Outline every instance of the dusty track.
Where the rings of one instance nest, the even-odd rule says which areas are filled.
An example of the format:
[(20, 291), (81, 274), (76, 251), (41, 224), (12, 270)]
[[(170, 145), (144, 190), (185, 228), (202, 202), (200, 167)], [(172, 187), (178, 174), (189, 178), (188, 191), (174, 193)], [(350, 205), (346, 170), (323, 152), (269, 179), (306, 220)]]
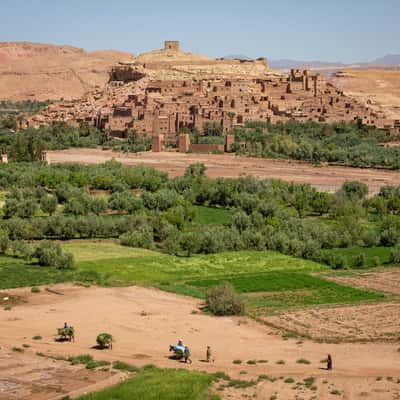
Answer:
[[(192, 312), (200, 307), (197, 300), (140, 287), (118, 288), (78, 288), (67, 285), (56, 287), (65, 294), (57, 295), (43, 291), (38, 294), (31, 294), (28, 289), (17, 289), (10, 292), (24, 296), (27, 302), (15, 307), (10, 311), (0, 310), (0, 347), (8, 349), (26, 343), (32, 346), (26, 352), (33, 355), (37, 351), (52, 354), (74, 355), (90, 353), (97, 359), (114, 360), (120, 359), (140, 366), (151, 363), (164, 367), (183, 367), (213, 372), (222, 370), (237, 378), (251, 380), (263, 373), (278, 379), (274, 382), (263, 382), (245, 392), (251, 394), (255, 393), (259, 399), (269, 399), (275, 392), (279, 392), (278, 399), (310, 398), (314, 395), (319, 399), (341, 398), (329, 392), (339, 390), (347, 400), (364, 398), (366, 393), (372, 393), (370, 399), (391, 399), (400, 394), (400, 385), (396, 383), (400, 376), (400, 357), (395, 344), (376, 343), (364, 344), (320, 344), (296, 339), (284, 340), (272, 329), (243, 318), (218, 318)], [(168, 345), (176, 342), (178, 338), (183, 338), (192, 349), (193, 365), (187, 366), (168, 358)], [(54, 343), (54, 332), (65, 320), (77, 327), (77, 343)], [(101, 351), (92, 349), (97, 334), (104, 331), (112, 333), (116, 339), (114, 349)], [(293, 384), (284, 383), (279, 377), (293, 377), (297, 382), (311, 376), (315, 377), (317, 389), (313, 392), (303, 387), (294, 389)], [(331, 372), (323, 370), (320, 361), (330, 352), (334, 359), (335, 369)], [(203, 363), (206, 344), (212, 345), (216, 359), (214, 364)], [(244, 393), (230, 388), (221, 393), (224, 397), (229, 393), (236, 399)], [(265, 360), (269, 362), (249, 365), (245, 361), (250, 359)], [(302, 357), (312, 363), (306, 366), (295, 362)], [(31, 339), (35, 335), (42, 335), (44, 340), (36, 341)], [(13, 377), (2, 375), (3, 385)], [(232, 364), (235, 359), (244, 360), (241, 365)], [(276, 364), (277, 360), (285, 360), (285, 365)], [(376, 381), (376, 377), (383, 377), (384, 382)], [(246, 371), (247, 375), (241, 375), (239, 371)], [(392, 380), (386, 381), (386, 377), (392, 377)]]
[(320, 190), (331, 192), (338, 190), (345, 180), (356, 180), (366, 183), (370, 189), (370, 193), (376, 193), (382, 185), (400, 185), (400, 173), (395, 171), (329, 166), (315, 166), (305, 163), (271, 160), (255, 158), (237, 157), (232, 155), (185, 154), (172, 152), (154, 153), (150, 152), (126, 155), (118, 152), (106, 151), (98, 149), (72, 149), (68, 150), (47, 152), (51, 163), (57, 163), (66, 162), (70, 163), (93, 164), (103, 163), (113, 157), (117, 160), (127, 165), (140, 165), (151, 166), (166, 172), (171, 176), (183, 175), (184, 171), (190, 164), (198, 162), (207, 165), (207, 175), (212, 178), (223, 177), (237, 177), (241, 175), (250, 175), (260, 178), (274, 178), (297, 183), (308, 183)]

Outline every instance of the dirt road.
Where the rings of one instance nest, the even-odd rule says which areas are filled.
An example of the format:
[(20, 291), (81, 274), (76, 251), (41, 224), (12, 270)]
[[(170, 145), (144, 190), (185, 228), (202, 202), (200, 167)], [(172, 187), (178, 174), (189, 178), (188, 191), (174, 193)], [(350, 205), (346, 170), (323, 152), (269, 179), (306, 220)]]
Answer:
[[(293, 338), (286, 341), (273, 329), (244, 318), (218, 318), (202, 314), (197, 300), (146, 288), (137, 287), (115, 288), (86, 288), (64, 285), (56, 287), (63, 295), (46, 292), (32, 293), (27, 289), (17, 289), (9, 292), (25, 297), (26, 303), (13, 307), (11, 311), (0, 310), (0, 348), (10, 349), (14, 346), (31, 345), (25, 352), (33, 355), (37, 350), (46, 354), (68, 355), (91, 354), (98, 360), (123, 360), (139, 366), (150, 363), (163, 367), (181, 367), (212, 372), (223, 371), (236, 378), (251, 380), (262, 374), (277, 378), (274, 382), (264, 381), (247, 390), (261, 399), (269, 398), (279, 391), (278, 399), (293, 399), (297, 396), (307, 395), (309, 399), (314, 395), (319, 399), (341, 398), (331, 392), (341, 392), (346, 399), (364, 398), (366, 393), (373, 393), (370, 398), (386, 400), (400, 394), (400, 355), (395, 344), (380, 343), (358, 344), (354, 343), (336, 344), (324, 344)], [(181, 338), (190, 346), (194, 364), (189, 366), (169, 359), (168, 346)], [(66, 321), (76, 326), (76, 343), (58, 343), (54, 341), (55, 331)], [(93, 350), (97, 333), (108, 332), (114, 335), (116, 340), (114, 350)], [(297, 387), (283, 381), (290, 376), (296, 382), (314, 376), (316, 388), (312, 390), (301, 385)], [(325, 371), (320, 361), (327, 356), (330, 352), (334, 360), (334, 371)], [(206, 345), (212, 345), (216, 360), (213, 364), (204, 363)], [(238, 399), (244, 392), (228, 389), (221, 393), (225, 397), (228, 393)], [(297, 363), (299, 359), (309, 360), (310, 364)], [(32, 340), (35, 335), (43, 336), (43, 340)], [(247, 364), (248, 360), (262, 360), (266, 361)], [(242, 364), (234, 364), (233, 360), (241, 360)], [(0, 379), (7, 380), (4, 374)]]
[(133, 154), (129, 155), (111, 151), (104, 151), (100, 149), (70, 149), (61, 151), (48, 151), (48, 158), (51, 163), (59, 163), (63, 162), (87, 164), (99, 164), (113, 158), (127, 165), (141, 165), (150, 166), (166, 172), (171, 176), (183, 175), (185, 169), (192, 163), (204, 163), (207, 167), (207, 175), (212, 178), (223, 177), (237, 177), (243, 175), (250, 175), (260, 178), (274, 178), (297, 183), (308, 183), (320, 190), (331, 192), (337, 191), (346, 180), (352, 181), (356, 180), (366, 183), (370, 189), (370, 194), (376, 193), (382, 185), (400, 185), (400, 173), (395, 171), (329, 166), (315, 166), (311, 164), (276, 160), (270, 160), (258, 158), (239, 157), (229, 154), (219, 155), (197, 154), (188, 154), (172, 152), (155, 153), (151, 152)]

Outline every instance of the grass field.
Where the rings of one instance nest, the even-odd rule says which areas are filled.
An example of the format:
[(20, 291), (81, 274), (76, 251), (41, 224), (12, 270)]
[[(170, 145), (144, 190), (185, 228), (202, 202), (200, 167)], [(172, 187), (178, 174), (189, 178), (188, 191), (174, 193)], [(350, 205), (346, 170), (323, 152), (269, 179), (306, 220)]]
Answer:
[(354, 303), (366, 301), (378, 301), (384, 299), (384, 294), (358, 289), (328, 281), (316, 276), (311, 276), (305, 272), (281, 271), (275, 271), (264, 273), (232, 276), (218, 279), (207, 279), (188, 281), (176, 287), (174, 291), (198, 297), (204, 297), (206, 290), (222, 282), (228, 282), (232, 284), (239, 293), (243, 293), (246, 301), (251, 309), (272, 308), (289, 308), (299, 306), (305, 306), (323, 304), (337, 304)]
[(95, 271), (74, 270), (68, 271), (58, 270), (54, 268), (41, 267), (36, 265), (33, 265), (20, 259), (9, 257), (0, 256), (0, 289), (34, 286), (56, 283), (69, 282), (96, 282), (100, 280), (100, 276)]
[(199, 400), (206, 399), (213, 379), (211, 375), (199, 372), (191, 372), (179, 369), (168, 369), (144, 368), (134, 377), (124, 382), (106, 389), (100, 392), (86, 395), (78, 399), (81, 400), (129, 400), (133, 399), (148, 400)]
[(238, 292), (243, 293), (250, 308), (286, 308), (319, 304), (339, 304), (381, 300), (385, 297), (379, 293), (349, 287), (325, 280), (309, 273), (332, 273), (331, 269), (320, 264), (270, 251), (259, 252), (251, 251), (231, 252), (207, 255), (197, 255), (189, 258), (172, 256), (148, 250), (125, 247), (111, 241), (79, 241), (62, 242), (63, 249), (74, 254), (77, 267), (71, 271), (61, 271), (51, 268), (38, 267), (10, 257), (0, 257), (0, 289), (71, 281), (95, 283), (106, 286), (113, 286), (137, 284), (156, 286), (168, 291), (200, 298), (204, 298), (207, 289), (225, 281), (231, 282)]
[(227, 224), (230, 219), (230, 211), (226, 209), (220, 208), (214, 208), (202, 206), (194, 206), (195, 214), (193, 222), (194, 225), (203, 225), (207, 224), (214, 225), (220, 225)]
[(74, 254), (78, 270), (85, 271), (95, 271), (103, 276), (103, 284), (130, 284), (134, 283), (151, 284), (173, 283), (173, 282), (199, 278), (216, 277), (247, 273), (255, 273), (271, 271), (324, 271), (328, 269), (314, 262), (288, 256), (272, 251), (259, 252), (253, 251), (230, 252), (207, 255), (196, 255), (189, 258), (172, 256), (147, 250), (127, 248), (111, 242), (102, 243), (98, 242), (90, 245), (86, 242), (79, 241), (62, 244), (64, 249)]
[(168, 284), (186, 280), (212, 277), (221, 277), (245, 273), (255, 273), (271, 271), (331, 271), (317, 263), (283, 255), (275, 252), (261, 252), (249, 251), (222, 253), (210, 255), (199, 255), (189, 258), (172, 256), (153, 251), (122, 246), (112, 241), (79, 241), (62, 242), (63, 249), (73, 253), (76, 263), (76, 268), (71, 271), (60, 271), (53, 268), (39, 267), (23, 260), (11, 257), (0, 257), (0, 289), (73, 281), (98, 283), (104, 285), (115, 285), (144, 284), (153, 285)]

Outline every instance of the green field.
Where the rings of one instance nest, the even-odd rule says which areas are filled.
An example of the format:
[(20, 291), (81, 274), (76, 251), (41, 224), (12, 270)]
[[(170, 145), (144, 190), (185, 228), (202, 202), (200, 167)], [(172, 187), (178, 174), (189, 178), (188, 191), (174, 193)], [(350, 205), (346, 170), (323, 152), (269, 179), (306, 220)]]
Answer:
[(139, 283), (144, 284), (155, 284), (170, 283), (190, 279), (211, 277), (221, 277), (238, 274), (288, 270), (299, 271), (324, 271), (328, 269), (317, 263), (310, 261), (292, 257), (271, 251), (258, 252), (252, 251), (229, 252), (206, 255), (196, 255), (189, 258), (185, 257), (178, 257), (147, 250), (127, 248), (111, 242), (102, 243), (70, 242), (63, 245), (64, 249), (74, 254), (78, 271), (95, 271), (101, 275), (103, 279), (102, 283), (111, 285)]
[(284, 308), (322, 304), (332, 304), (355, 303), (363, 301), (379, 301), (385, 297), (381, 294), (353, 288), (325, 280), (309, 273), (332, 273), (331, 269), (317, 263), (271, 251), (251, 251), (229, 252), (207, 255), (196, 255), (189, 258), (172, 256), (148, 250), (125, 247), (111, 241), (69, 241), (62, 244), (63, 249), (74, 254), (76, 265), (76, 269), (65, 271), (32, 265), (15, 258), (7, 257), (0, 257), (0, 289), (71, 281), (94, 283), (106, 286), (113, 286), (139, 284), (159, 287), (164, 290), (196, 297), (204, 298), (207, 289), (225, 281), (230, 282), (238, 292), (243, 293), (250, 308)]
[(67, 271), (54, 268), (41, 267), (36, 265), (33, 265), (20, 259), (10, 257), (0, 256), (0, 289), (34, 286), (54, 283), (71, 282), (97, 282), (100, 276), (96, 273), (91, 271), (75, 270), (69, 270)]
[(231, 214), (229, 210), (221, 208), (214, 208), (202, 206), (194, 206), (195, 213), (193, 223), (195, 225), (204, 225), (208, 224), (213, 225), (221, 225), (226, 224), (229, 222)]
[(206, 279), (187, 281), (182, 284), (175, 286), (175, 291), (184, 294), (201, 297), (205, 295), (206, 290), (223, 282), (228, 282), (232, 284), (238, 293), (243, 293), (246, 301), (251, 309), (274, 308), (286, 308), (324, 304), (338, 304), (355, 303), (365, 301), (378, 301), (385, 298), (383, 294), (350, 287), (325, 280), (317, 276), (312, 276), (304, 272), (282, 271), (271, 272), (255, 274), (239, 275), (229, 277)]
[(259, 252), (253, 251), (230, 252), (207, 255), (196, 255), (189, 258), (172, 256), (153, 251), (122, 246), (112, 241), (71, 241), (62, 243), (63, 249), (73, 254), (76, 261), (76, 269), (66, 271), (45, 267), (40, 267), (17, 258), (2, 256), (0, 260), (0, 289), (10, 288), (70, 281), (93, 282), (108, 286), (119, 285), (144, 284), (151, 285), (170, 284), (191, 279), (214, 277), (224, 277), (228, 275), (274, 271), (331, 271), (327, 268), (314, 262), (288, 256), (272, 251)]
[(206, 399), (212, 382), (214, 378), (211, 375), (199, 372), (191, 372), (180, 369), (168, 369), (144, 368), (134, 377), (124, 382), (106, 389), (100, 392), (86, 395), (78, 399), (81, 400), (129, 400), (133, 399), (148, 400), (199, 400)]

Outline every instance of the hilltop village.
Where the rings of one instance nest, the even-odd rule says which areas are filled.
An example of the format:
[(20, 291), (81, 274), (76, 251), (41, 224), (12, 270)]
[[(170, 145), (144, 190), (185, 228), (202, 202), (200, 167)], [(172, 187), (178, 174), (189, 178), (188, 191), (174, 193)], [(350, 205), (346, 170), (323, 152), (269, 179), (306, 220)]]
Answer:
[(287, 74), (271, 70), (265, 57), (256, 60), (224, 59), (213, 59), (181, 51), (179, 41), (166, 41), (163, 49), (141, 54), (132, 61), (118, 63), (111, 68), (107, 85), (88, 93), (80, 100), (52, 104), (36, 115), (21, 122), (20, 128), (35, 127), (55, 121), (62, 121), (70, 125), (86, 123), (105, 131), (115, 137), (126, 137), (129, 130), (134, 130), (139, 133), (153, 136), (153, 150), (162, 151), (165, 142), (177, 141), (179, 136), (185, 129), (202, 131), (206, 123), (213, 122), (221, 125), (225, 133), (238, 126), (243, 126), (246, 121), (260, 120), (272, 123), (289, 120), (325, 122), (348, 121), (389, 129), (394, 133), (400, 133), (400, 121), (388, 120), (384, 114), (376, 111), (348, 96), (324, 79), (322, 75), (313, 73), (309, 70), (292, 70)]

